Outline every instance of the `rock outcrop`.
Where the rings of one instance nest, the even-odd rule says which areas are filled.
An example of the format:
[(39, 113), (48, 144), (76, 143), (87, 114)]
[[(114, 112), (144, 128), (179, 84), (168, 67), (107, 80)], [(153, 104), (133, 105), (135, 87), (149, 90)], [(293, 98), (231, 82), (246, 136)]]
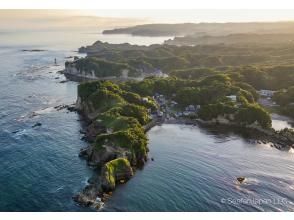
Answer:
[(103, 204), (100, 197), (101, 195), (101, 190), (100, 185), (94, 184), (90, 184), (85, 187), (82, 192), (79, 193), (73, 197), (73, 200), (79, 204), (83, 206), (90, 207), (97, 209), (101, 208), (101, 207)]
[(103, 167), (101, 173), (101, 186), (103, 190), (104, 191), (108, 192), (114, 190), (117, 183), (123, 183), (129, 180), (133, 175), (133, 170), (128, 160), (124, 158), (119, 158), (106, 163)]
[(144, 165), (147, 160), (148, 142), (144, 127), (149, 121), (149, 117), (147, 109), (151, 103), (143, 102), (139, 95), (134, 93), (130, 94), (125, 91), (116, 84), (114, 84), (109, 81), (97, 81), (81, 84), (78, 86), (78, 97), (76, 105), (77, 110), (83, 117), (87, 123), (87, 127), (81, 132), (84, 136), (83, 139), (89, 142), (89, 147), (81, 149), (79, 156), (85, 158), (89, 165), (100, 170), (100, 179), (93, 183), (87, 186), (84, 190), (74, 197), (74, 200), (80, 204), (87, 206), (99, 206), (96, 201), (98, 196), (103, 201), (109, 197), (108, 193), (114, 190), (117, 184), (127, 182), (133, 175), (135, 169)]

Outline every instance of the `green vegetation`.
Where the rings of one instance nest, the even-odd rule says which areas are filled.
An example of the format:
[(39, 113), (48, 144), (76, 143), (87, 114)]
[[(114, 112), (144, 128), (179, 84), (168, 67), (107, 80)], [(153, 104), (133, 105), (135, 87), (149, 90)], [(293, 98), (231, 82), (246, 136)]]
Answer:
[[(219, 75), (223, 73), (227, 74), (237, 83), (244, 83), (238, 86), (244, 89), (245, 83), (256, 89), (263, 89), (276, 90), (288, 88), (294, 84), (294, 44), (288, 43), (279, 43), (263, 45), (256, 44), (236, 45), (216, 44), (212, 45), (184, 46), (161, 45), (141, 46), (126, 44), (115, 44), (115, 45), (99, 42), (96, 43), (86, 49), (89, 53), (88, 57), (76, 61), (77, 68), (90, 72), (94, 71), (97, 76), (120, 76), (123, 69), (129, 69), (129, 76), (139, 76), (143, 73), (147, 75), (159, 71), (159, 70), (174, 77), (199, 81), (209, 76)], [(145, 94), (149, 93), (142, 85), (138, 85), (138, 91), (145, 90)], [(256, 100), (256, 94), (253, 94)], [(248, 90), (248, 85), (245, 89)]]
[(278, 91), (275, 93), (274, 92), (273, 100), (280, 105), (279, 108), (278, 108), (281, 113), (291, 117), (294, 118), (294, 86), (292, 86), (287, 89), (283, 89)]
[(264, 128), (270, 128), (271, 126), (271, 118), (269, 113), (267, 112), (262, 108), (256, 104), (242, 105), (244, 106), (237, 107), (235, 106), (231, 103), (218, 103), (214, 104), (211, 104), (203, 106), (198, 113), (200, 118), (204, 120), (208, 120), (215, 119), (220, 116), (230, 121), (243, 126), (250, 125), (257, 123), (256, 125), (259, 125)]
[[(142, 127), (150, 121), (149, 114), (147, 109), (154, 110), (158, 108), (155, 102), (150, 96), (157, 93), (165, 95), (166, 98), (177, 102), (179, 107), (182, 109), (189, 105), (201, 105), (201, 109), (198, 113), (198, 117), (205, 120), (211, 120), (220, 116), (240, 125), (250, 125), (256, 123), (262, 127), (267, 128), (271, 127), (271, 119), (269, 113), (259, 106), (256, 102), (258, 95), (253, 87), (245, 83), (235, 81), (229, 73), (227, 74), (215, 74), (206, 77), (201, 80), (181, 79), (173, 77), (162, 78), (154, 77), (149, 77), (141, 81), (128, 81), (124, 83), (116, 84), (109, 81), (100, 81), (81, 84), (78, 89), (80, 98), (83, 106), (89, 113), (94, 115), (94, 120), (109, 130), (109, 132), (104, 134), (99, 134), (96, 138), (95, 145), (97, 150), (102, 149), (106, 146), (115, 146), (127, 149), (129, 153), (128, 158), (132, 165), (140, 163), (147, 155), (147, 138)], [(235, 96), (236, 100), (232, 101), (229, 96)]]
[(117, 158), (119, 159), (110, 160), (112, 161), (106, 163), (103, 168), (102, 171), (103, 178), (104, 182), (103, 183), (103, 188), (104, 186), (108, 192), (108, 190), (112, 190), (114, 189), (117, 182), (121, 181), (125, 181), (133, 175), (133, 171), (131, 166), (128, 160), (123, 158)]
[(109, 90), (105, 89), (100, 89), (89, 96), (89, 101), (91, 101), (92, 105), (92, 106), (95, 110), (96, 111), (103, 112), (119, 104), (124, 102), (124, 100), (117, 94)]
[(209, 104), (202, 107), (201, 108), (198, 114), (201, 119), (205, 120), (209, 120), (219, 117), (217, 116), (222, 116), (225, 118), (230, 119), (229, 113), (230, 114), (235, 114), (237, 110), (237, 108), (231, 103), (217, 103), (215, 104)]
[(97, 136), (96, 138), (95, 145), (97, 149), (99, 149), (105, 145), (115, 146), (127, 149), (130, 151), (130, 155), (128, 155), (128, 159), (131, 163), (133, 165), (141, 165), (147, 156), (147, 138), (144, 132), (144, 131), (145, 130), (140, 127), (133, 127), (135, 128), (124, 129), (110, 133), (111, 134), (102, 134)]
[(121, 116), (131, 117), (135, 118), (143, 125), (147, 124), (150, 120), (147, 109), (145, 107), (133, 104), (127, 103), (114, 108), (111, 108), (108, 112), (108, 114), (112, 115)]
[(294, 86), (292, 86), (287, 89), (280, 90), (275, 93), (274, 94), (273, 98), (275, 102), (276, 101), (279, 105), (288, 105), (292, 103), (294, 103)]
[(128, 158), (132, 165), (141, 164), (143, 160), (147, 157), (147, 138), (144, 132), (143, 125), (147, 124), (150, 120), (147, 108), (156, 108), (154, 100), (151, 98), (144, 99), (139, 95), (133, 92), (129, 92), (122, 89), (122, 86), (113, 83), (109, 81), (94, 81), (96, 82), (83, 83), (78, 86), (78, 91), (83, 111), (86, 111), (88, 116), (91, 115), (94, 121), (108, 129), (108, 133), (98, 135), (94, 144), (97, 150), (103, 150), (105, 145), (127, 149), (129, 153)]
[(262, 89), (277, 90), (281, 89), (286, 88), (294, 84), (294, 65), (288, 66), (283, 66), (279, 65), (272, 67), (259, 67), (249, 66), (239, 67), (231, 70), (232, 76), (235, 80), (240, 82), (244, 82), (251, 85), (256, 89)]
[[(218, 74), (210, 76), (198, 81), (186, 79), (180, 79), (172, 77), (164, 78), (159, 78), (151, 77), (139, 82), (130, 81), (123, 84), (123, 87), (129, 91), (135, 92), (141, 95), (149, 95), (157, 93), (165, 95), (168, 99), (172, 99), (178, 103), (179, 107), (183, 108), (189, 105), (201, 105), (201, 109), (198, 113), (199, 117), (204, 120), (210, 120), (219, 116), (222, 116), (233, 122), (243, 125), (249, 125), (255, 123), (255, 122), (262, 127), (267, 128), (271, 127), (271, 119), (269, 113), (259, 106), (256, 102), (258, 95), (255, 89), (251, 86), (245, 83), (235, 82), (230, 76), (230, 74)], [(235, 95), (237, 100), (233, 102), (226, 96)]]
[(93, 57), (85, 57), (87, 58), (79, 59), (75, 61), (76, 67), (80, 72), (84, 71), (89, 73), (93, 72), (94, 73), (96, 77), (102, 77), (115, 76), (119, 77), (122, 75), (122, 71), (124, 70), (128, 70), (128, 74), (131, 76), (136, 76), (136, 72), (134, 68), (133, 68), (127, 64), (123, 63), (119, 63), (110, 61), (106, 61), (106, 60)]
[(99, 123), (105, 127), (113, 130), (114, 131), (124, 130), (135, 127), (140, 127), (140, 124), (136, 118), (130, 117), (121, 116), (118, 114), (113, 114), (111, 113), (112, 109), (109, 109), (111, 110), (101, 114), (99, 114), (99, 115), (96, 119)]
[(180, 78), (187, 79), (201, 79), (207, 76), (214, 75), (221, 73), (220, 71), (215, 70), (211, 68), (200, 68), (194, 67), (196, 68), (180, 69), (176, 70), (171, 72), (170, 75), (173, 76)]
[(254, 123), (258, 123), (256, 124), (259, 125), (264, 128), (270, 128), (271, 126), (271, 118), (268, 112), (256, 104), (251, 104), (240, 108), (237, 112), (236, 117), (236, 121), (243, 125), (250, 125)]

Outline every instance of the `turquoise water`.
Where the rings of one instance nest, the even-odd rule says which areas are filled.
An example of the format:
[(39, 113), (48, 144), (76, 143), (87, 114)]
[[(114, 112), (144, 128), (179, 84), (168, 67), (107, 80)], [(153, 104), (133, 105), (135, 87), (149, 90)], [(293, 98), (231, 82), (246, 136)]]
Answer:
[[(117, 43), (128, 42), (142, 44), (158, 43), (164, 40), (160, 38), (145, 38), (125, 36), (103, 36), (99, 34), (93, 34), (74, 32), (61, 33), (57, 32), (44, 32), (20, 33), (0, 33), (0, 178), (0, 211), (93, 211), (92, 209), (79, 207), (73, 202), (71, 197), (85, 186), (88, 178), (94, 173), (78, 155), (79, 150), (87, 145), (80, 138), (81, 123), (77, 114), (65, 111), (56, 111), (53, 106), (75, 103), (77, 84), (73, 82), (59, 83), (65, 78), (55, 72), (62, 69), (67, 56), (76, 55), (75, 50), (82, 45), (88, 45), (99, 39)], [(153, 129), (148, 133), (150, 140), (150, 155), (154, 160), (147, 163), (143, 170), (138, 170), (135, 176), (127, 184), (119, 186), (112, 197), (105, 205), (104, 211), (220, 211), (293, 210), (294, 187), (293, 176), (293, 153), (279, 151), (266, 146), (249, 145), (241, 138), (232, 134), (221, 134), (196, 127), (177, 125), (164, 125)], [(273, 199), (270, 204), (263, 205), (229, 204), (230, 198), (234, 199), (243, 197)], [(244, 176), (248, 178), (244, 185), (240, 186), (235, 183), (236, 176)], [(21, 49), (46, 49), (49, 51), (37, 52), (22, 52)], [(43, 123), (40, 127), (31, 128), (37, 122)], [(54, 66), (54, 58), (56, 58), (59, 66)], [(33, 112), (38, 114), (34, 117), (30, 117)], [(222, 203), (222, 198), (229, 200)]]

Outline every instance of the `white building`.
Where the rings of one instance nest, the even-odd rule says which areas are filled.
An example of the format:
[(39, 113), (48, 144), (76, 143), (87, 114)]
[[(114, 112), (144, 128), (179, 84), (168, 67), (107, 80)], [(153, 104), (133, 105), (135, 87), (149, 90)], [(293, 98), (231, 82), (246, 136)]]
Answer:
[(268, 97), (272, 97), (275, 91), (269, 90), (259, 90), (258, 92), (260, 96)]
[(147, 97), (143, 97), (142, 100), (143, 102), (147, 103), (149, 101)]
[(225, 96), (230, 99), (232, 100), (230, 101), (236, 102), (237, 100), (237, 96), (235, 95), (228, 95), (230, 96)]
[(162, 117), (163, 116), (163, 112), (162, 111), (158, 111), (157, 114), (158, 117)]
[(171, 101), (170, 104), (172, 107), (178, 104), (177, 102), (173, 101)]
[(194, 105), (190, 105), (186, 107), (186, 111), (188, 111), (192, 112), (196, 111), (196, 109)]

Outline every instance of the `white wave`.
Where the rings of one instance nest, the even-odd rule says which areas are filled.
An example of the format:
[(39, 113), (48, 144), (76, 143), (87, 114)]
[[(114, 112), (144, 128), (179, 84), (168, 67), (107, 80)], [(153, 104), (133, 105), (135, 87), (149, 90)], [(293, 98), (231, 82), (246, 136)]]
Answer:
[(34, 111), (35, 114), (39, 115), (51, 113), (57, 110), (53, 107), (46, 107), (48, 108), (44, 108), (40, 110)]
[(100, 197), (97, 197), (95, 201), (92, 206), (94, 208), (98, 210), (96, 211), (101, 211), (104, 207), (104, 201), (103, 203)]
[(61, 190), (64, 189), (64, 186), (60, 186), (62, 187), (59, 187), (54, 191), (57, 192)]

